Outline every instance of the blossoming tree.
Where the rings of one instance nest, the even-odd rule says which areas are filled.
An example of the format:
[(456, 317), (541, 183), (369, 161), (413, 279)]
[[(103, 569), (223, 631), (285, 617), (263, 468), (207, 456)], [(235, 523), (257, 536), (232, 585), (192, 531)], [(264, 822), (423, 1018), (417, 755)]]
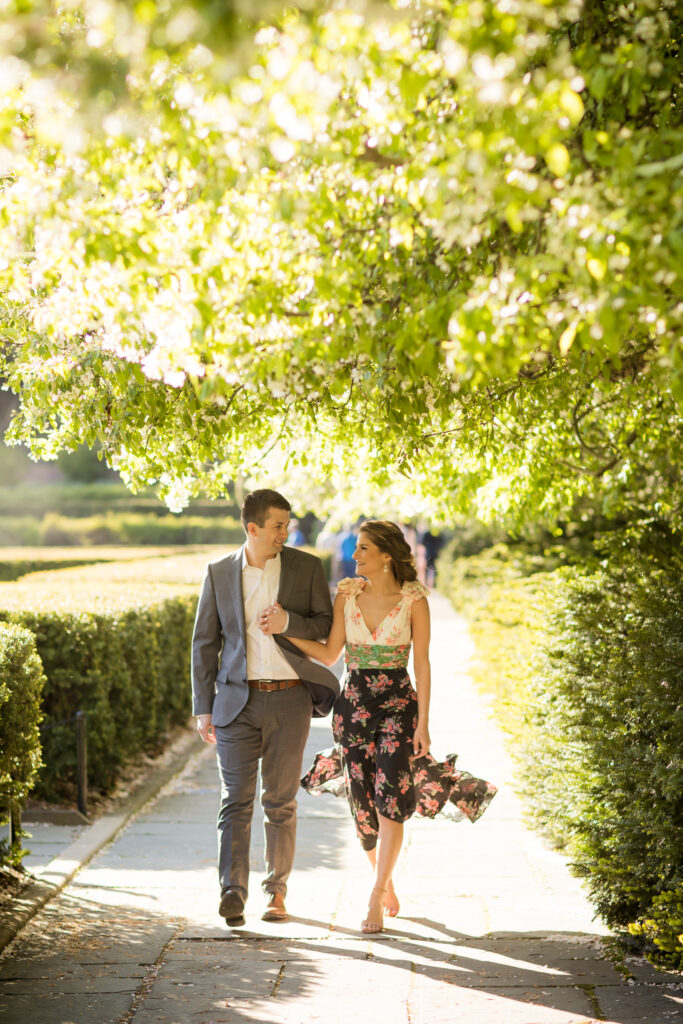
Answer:
[(435, 514), (471, 509), (515, 524), (532, 517), (552, 520), (584, 504), (610, 514), (652, 512), (680, 526), (680, 481), (672, 457), (680, 444), (683, 394), (681, 140), (678, 46), (680, 14), (672, 0), (589, 1), (569, 0), (403, 0), (377, 5), (255, 5), (258, 22), (241, 21), (236, 7), (194, 2), (8, 0), (0, 43), (0, 252), (2, 371), (22, 402), (7, 437), (47, 459), (82, 442), (97, 444), (132, 488), (156, 482), (172, 508), (203, 487), (217, 495), (235, 474), (258, 475), (275, 457), (321, 489), (370, 481), (390, 495), (407, 488)]

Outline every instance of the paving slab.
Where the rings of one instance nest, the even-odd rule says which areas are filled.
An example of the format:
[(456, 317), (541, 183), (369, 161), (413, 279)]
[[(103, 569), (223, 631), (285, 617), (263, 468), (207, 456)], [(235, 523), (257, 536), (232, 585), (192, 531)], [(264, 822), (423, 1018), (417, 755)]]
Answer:
[(629, 980), (648, 985), (659, 985), (678, 986), (683, 989), (683, 972), (667, 971), (656, 967), (643, 958), (627, 956), (623, 960), (624, 977)]
[(599, 988), (599, 1003), (607, 1021), (616, 1024), (679, 1024), (683, 1019), (683, 992), (680, 987), (670, 989), (664, 986), (626, 985)]
[[(558, 986), (550, 989), (515, 987), (503, 988), (493, 991), (455, 988), (451, 989), (446, 998), (439, 992), (439, 986), (433, 983), (424, 983), (418, 977), (412, 993), (411, 1020), (425, 1024), (429, 1021), (444, 1019), (453, 1024), (466, 1024), (475, 1021), (479, 1024), (586, 1024), (594, 1019), (591, 1013), (591, 1004), (585, 993), (575, 988)], [(437, 1015), (445, 1013), (443, 1019)]]
[(79, 1024), (86, 1021), (96, 1024), (118, 1024), (130, 1005), (130, 992), (84, 993), (75, 993), (65, 994), (50, 992), (48, 988), (44, 987), (30, 995), (19, 995), (15, 996), (0, 994), (0, 1017), (4, 1024)]
[(30, 871), (38, 870), (60, 855), (64, 849), (72, 845), (83, 833), (87, 828), (86, 824), (74, 825), (61, 825), (52, 823), (28, 821), (24, 818), (22, 822), (22, 828), (26, 834), (21, 843), (29, 849), (29, 853), (22, 861), (24, 868)]

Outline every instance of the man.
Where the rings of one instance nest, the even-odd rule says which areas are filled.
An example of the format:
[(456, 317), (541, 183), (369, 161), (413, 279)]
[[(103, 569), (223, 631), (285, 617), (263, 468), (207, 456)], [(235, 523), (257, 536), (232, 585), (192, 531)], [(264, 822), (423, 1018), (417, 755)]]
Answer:
[(289, 524), (288, 533), (288, 545), (295, 547), (299, 547), (304, 546), (306, 542), (298, 520), (296, 519), (292, 519)]
[[(230, 925), (242, 924), (248, 889), (250, 834), (258, 767), (261, 771), (261, 802), (264, 812), (266, 876), (263, 886), (269, 897), (263, 920), (286, 920), (285, 898), (295, 850), (296, 798), (311, 715), (327, 715), (340, 689), (336, 677), (324, 667), (308, 660), (280, 634), (320, 640), (328, 636), (333, 618), (329, 589), (319, 558), (286, 545), (291, 506), (279, 492), (262, 488), (245, 497), (241, 515), (247, 539), (242, 549), (207, 565), (199, 600), (192, 644), (193, 711), (202, 741), (216, 744), (221, 788), (221, 804), (218, 819), (218, 863), (221, 892), (219, 912)], [(263, 612), (277, 601), (284, 611), (272, 612), (266, 633)]]

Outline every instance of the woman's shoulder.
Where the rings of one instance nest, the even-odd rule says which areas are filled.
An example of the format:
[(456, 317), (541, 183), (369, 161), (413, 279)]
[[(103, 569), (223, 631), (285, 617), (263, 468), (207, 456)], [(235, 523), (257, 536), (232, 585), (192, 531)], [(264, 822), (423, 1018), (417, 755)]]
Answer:
[(430, 594), (430, 590), (417, 580), (412, 581), (406, 581), (402, 586), (402, 593), (404, 597), (408, 597), (411, 604), (423, 598), (427, 598)]
[(358, 577), (352, 578), (347, 577), (339, 581), (337, 585), (337, 595), (347, 596), (356, 595), (362, 592), (367, 581)]

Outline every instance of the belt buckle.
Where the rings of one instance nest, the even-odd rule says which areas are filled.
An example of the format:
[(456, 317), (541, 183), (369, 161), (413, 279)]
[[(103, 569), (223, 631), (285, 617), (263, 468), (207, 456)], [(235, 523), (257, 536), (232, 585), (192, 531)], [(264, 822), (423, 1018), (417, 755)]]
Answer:
[(259, 678), (258, 681), (259, 684), (271, 684), (276, 681), (275, 680), (271, 678)]

